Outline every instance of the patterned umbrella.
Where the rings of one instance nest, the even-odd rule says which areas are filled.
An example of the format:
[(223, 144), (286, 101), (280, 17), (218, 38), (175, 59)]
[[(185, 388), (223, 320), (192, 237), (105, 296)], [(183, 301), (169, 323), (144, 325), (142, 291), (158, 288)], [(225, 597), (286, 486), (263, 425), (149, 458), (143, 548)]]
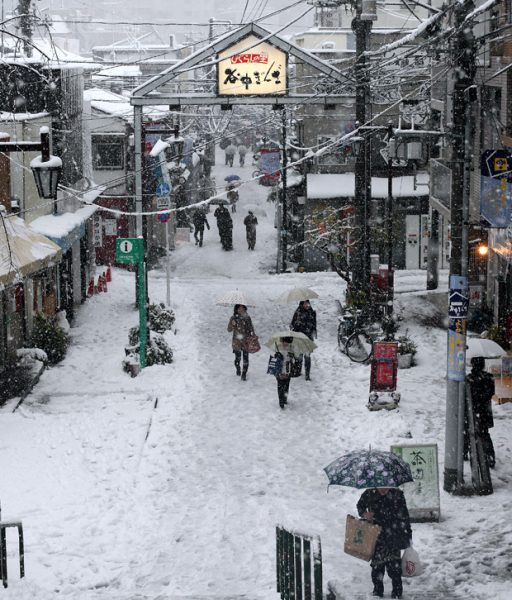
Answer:
[(391, 452), (373, 450), (371, 449), (351, 452), (335, 460), (324, 469), (329, 480), (329, 485), (339, 485), (353, 487), (360, 489), (371, 488), (397, 487), (407, 482), (412, 482), (413, 479), (409, 465), (399, 456)]
[(254, 301), (243, 291), (237, 289), (225, 292), (222, 297), (218, 298), (215, 305), (224, 306), (233, 306), (236, 304), (241, 304), (247, 306), (255, 306)]

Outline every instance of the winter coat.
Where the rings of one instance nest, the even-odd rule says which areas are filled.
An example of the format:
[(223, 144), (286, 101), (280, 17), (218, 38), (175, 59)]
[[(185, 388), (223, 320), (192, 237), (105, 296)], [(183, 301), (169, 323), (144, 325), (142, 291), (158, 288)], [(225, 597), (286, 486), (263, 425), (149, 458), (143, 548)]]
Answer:
[(232, 144), (231, 144), (227, 146), (225, 150), (225, 154), (228, 156), (234, 156), (236, 152), (236, 147)]
[(245, 226), (247, 231), (251, 231), (258, 225), (258, 221), (256, 217), (252, 214), (250, 214), (245, 217), (243, 222)]
[(290, 377), (292, 363), (295, 359), (295, 355), (290, 352), (281, 353), (283, 358), (282, 366), (280, 372), (276, 376), (276, 378), (281, 379), (289, 379)]
[(196, 230), (204, 230), (205, 225), (206, 225), (207, 229), (210, 229), (205, 213), (201, 211), (196, 211), (194, 214), (192, 219), (193, 221), (194, 226)]
[(227, 328), (228, 332), (233, 332), (232, 345), (232, 349), (239, 352), (245, 349), (245, 342), (247, 337), (254, 334), (254, 330), (251, 318), (248, 314), (242, 315), (237, 314), (231, 317), (228, 323), (228, 327)]
[(215, 210), (214, 215), (217, 220), (219, 231), (226, 231), (232, 229), (233, 225), (231, 216), (229, 212), (225, 206), (220, 206)]
[(239, 144), (238, 151), (240, 156), (245, 156), (247, 152), (247, 149), (245, 145), (241, 144), (240, 146)]
[(495, 385), (493, 376), (485, 371), (474, 372), (473, 370), (467, 377), (467, 382), (470, 386), (473, 409), (475, 417), (475, 424), (478, 429), (488, 429), (494, 426), (492, 407), (492, 397), (495, 392)]
[(301, 302), (294, 314), (289, 328), (293, 331), (302, 332), (311, 339), (317, 338), (317, 330), (316, 311), (310, 307), (306, 310)]
[(374, 513), (373, 522), (383, 528), (378, 538), (374, 558), (375, 562), (384, 561), (396, 556), (400, 549), (405, 549), (410, 545), (412, 534), (408, 510), (403, 492), (397, 488), (391, 488), (386, 495), (381, 495), (376, 488), (364, 491), (357, 504), (358, 515), (362, 517), (366, 511)]

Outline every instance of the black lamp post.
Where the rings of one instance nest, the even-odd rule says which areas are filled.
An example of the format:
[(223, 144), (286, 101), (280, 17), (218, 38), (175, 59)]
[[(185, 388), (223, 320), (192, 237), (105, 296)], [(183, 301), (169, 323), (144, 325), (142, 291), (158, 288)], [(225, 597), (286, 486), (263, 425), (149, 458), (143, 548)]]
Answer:
[[(43, 199), (57, 199), (58, 185), (62, 170), (62, 162), (60, 158), (50, 155), (50, 137), (49, 128), (45, 126), (40, 128), (40, 142), (4, 142), (0, 143), (0, 152), (6, 153), (24, 151), (41, 151), (41, 155), (32, 160), (30, 164), (34, 176), (38, 194)], [(54, 212), (56, 212), (56, 206), (54, 206)]]

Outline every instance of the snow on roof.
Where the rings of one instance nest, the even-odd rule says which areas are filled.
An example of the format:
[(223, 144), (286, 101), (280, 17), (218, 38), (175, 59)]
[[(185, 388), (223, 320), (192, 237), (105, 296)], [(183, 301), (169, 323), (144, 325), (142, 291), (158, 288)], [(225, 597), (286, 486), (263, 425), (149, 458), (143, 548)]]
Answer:
[[(133, 108), (126, 97), (104, 89), (98, 88), (84, 89), (84, 100), (91, 103), (91, 107), (106, 114), (123, 119), (129, 123), (133, 122)], [(144, 115), (149, 118), (158, 119), (169, 112), (168, 105), (157, 105), (144, 107)]]
[[(355, 197), (355, 177), (354, 173), (346, 173), (342, 174), (307, 174), (307, 199), (326, 199), (344, 197)], [(419, 185), (414, 190), (414, 176), (407, 176), (393, 177), (393, 197), (418, 197), (428, 195), (428, 189), (422, 184), (428, 184), (429, 180), (429, 175), (425, 173), (421, 173), (416, 176), (416, 180)], [(388, 181), (387, 177), (372, 177), (372, 198), (387, 198), (388, 194)]]
[(35, 113), (13, 113), (0, 111), (0, 121), (8, 122), (17, 121), (27, 121), (40, 119), (49, 116), (49, 113), (45, 112)]
[(57, 239), (65, 237), (77, 227), (81, 225), (98, 209), (98, 205), (89, 205), (79, 209), (72, 213), (68, 212), (57, 215), (46, 215), (39, 217), (30, 223), (30, 228), (39, 233), (47, 237)]
[[(97, 63), (93, 62), (92, 59), (83, 57), (58, 47), (55, 43), (46, 39), (34, 38), (33, 43), (33, 56), (30, 58), (21, 53), (13, 54), (6, 54), (2, 57), (3, 63), (16, 64), (48, 64), (48, 58), (53, 68), (59, 67), (60, 68), (64, 67), (73, 68), (79, 67), (89, 70), (95, 70), (102, 67)], [(9, 44), (9, 37), (7, 37), (6, 46), (10, 45), (12, 50), (14, 49), (13, 43)]]
[(139, 64), (134, 64), (130, 65), (120, 65), (103, 69), (93, 76), (93, 78), (118, 77), (138, 77), (142, 75), (141, 70)]

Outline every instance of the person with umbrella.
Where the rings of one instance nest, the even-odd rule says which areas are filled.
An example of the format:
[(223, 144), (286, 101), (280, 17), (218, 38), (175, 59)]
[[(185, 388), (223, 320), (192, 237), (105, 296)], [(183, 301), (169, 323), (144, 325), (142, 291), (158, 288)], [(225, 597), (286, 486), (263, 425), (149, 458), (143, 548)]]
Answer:
[[(232, 348), (235, 355), (234, 363), (237, 376), (241, 376), (241, 381), (246, 381), (247, 374), (249, 363), (249, 354), (246, 348), (246, 341), (248, 337), (255, 334), (251, 318), (247, 312), (247, 306), (240, 304), (235, 304), (233, 316), (229, 319), (227, 330), (233, 333), (232, 340)], [(240, 363), (243, 356), (242, 371), (240, 368)]]
[(301, 332), (283, 330), (273, 334), (265, 344), (270, 349), (276, 353), (276, 356), (280, 358), (280, 367), (278, 372), (274, 373), (277, 381), (277, 387), (279, 403), (280, 408), (284, 408), (287, 403), (290, 383), (290, 378), (300, 375), (300, 360), (296, 357), (305, 352), (311, 352), (316, 348), (316, 344)]
[(248, 245), (248, 250), (254, 250), (256, 241), (256, 226), (258, 225), (258, 221), (252, 210), (248, 210), (248, 215), (244, 219), (244, 224), (246, 228), (246, 237)]
[[(301, 332), (308, 336), (312, 340), (317, 337), (317, 325), (316, 312), (312, 307), (309, 298), (300, 302), (293, 316), (290, 326), (290, 330)], [(305, 373), (305, 379), (310, 381), (311, 357), (309, 353), (304, 353)]]
[(217, 220), (220, 239), (223, 249), (227, 251), (233, 249), (232, 242), (232, 234), (233, 222), (228, 210), (224, 205), (220, 204), (214, 212), (214, 216)]
[(412, 533), (407, 505), (402, 491), (398, 488), (381, 487), (366, 490), (361, 496), (357, 504), (357, 510), (360, 517), (372, 523), (379, 525), (382, 529), (377, 540), (374, 556), (371, 561), (371, 577), (373, 585), (373, 596), (383, 597), (384, 591), (383, 577), (386, 570), (392, 582), (392, 589), (391, 598), (402, 598), (403, 587), (402, 580), (401, 550), (411, 546)]
[(227, 184), (227, 198), (231, 206), (231, 211), (232, 213), (236, 212), (236, 205), (239, 199), (239, 195), (237, 190), (236, 187), (236, 183), (232, 182)]
[(383, 577), (386, 570), (392, 581), (392, 598), (402, 598), (402, 583), (401, 550), (411, 546), (412, 534), (408, 509), (403, 493), (397, 486), (413, 481), (410, 466), (400, 457), (393, 452), (370, 450), (353, 451), (337, 459), (324, 468), (330, 485), (339, 485), (365, 489), (357, 504), (357, 510), (360, 517), (381, 527), (374, 554), (370, 564), (374, 596), (383, 597), (384, 591)]

